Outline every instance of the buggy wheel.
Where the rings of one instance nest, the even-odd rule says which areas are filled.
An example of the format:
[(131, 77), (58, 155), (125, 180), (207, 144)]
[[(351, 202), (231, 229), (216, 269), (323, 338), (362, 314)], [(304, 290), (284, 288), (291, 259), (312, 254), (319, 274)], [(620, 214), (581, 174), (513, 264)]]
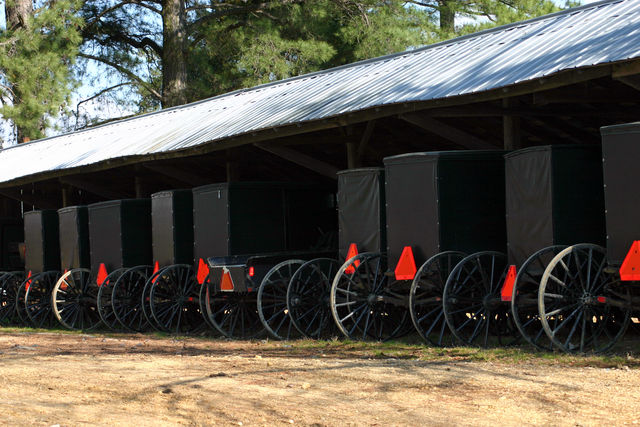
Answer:
[(290, 281), (296, 271), (304, 262), (303, 260), (295, 259), (281, 262), (270, 269), (262, 280), (257, 293), (257, 306), (259, 317), (263, 325), (269, 334), (275, 338), (281, 340), (286, 340), (300, 336), (297, 330), (292, 324), (287, 305), (287, 290)]
[(210, 279), (208, 274), (201, 285), (199, 285), (198, 294), (198, 300), (199, 304), (200, 312), (206, 323), (212, 330), (216, 329), (210, 320), (207, 311), (206, 304), (207, 296), (207, 292)]
[(335, 324), (332, 317), (330, 303), (330, 297), (331, 285), (336, 273), (340, 267), (340, 263), (336, 260), (328, 258), (317, 258), (302, 264), (293, 275), (289, 283), (286, 296), (288, 312), (294, 327), (305, 337), (316, 339), (330, 336), (336, 331)]
[(59, 322), (65, 327), (72, 330), (87, 330), (94, 329), (102, 323), (97, 306), (97, 296), (99, 288), (96, 282), (92, 277), (90, 270), (86, 269), (73, 269), (66, 273), (57, 281), (52, 294), (52, 302), (54, 313)]
[(254, 337), (263, 332), (264, 328), (257, 311), (257, 292), (220, 292), (216, 293), (212, 292), (216, 285), (210, 282), (207, 287), (205, 299), (207, 313), (211, 323), (217, 331), (224, 336), (229, 338), (246, 339)]
[(433, 256), (424, 263), (417, 272), (411, 287), (409, 300), (410, 314), (414, 326), (424, 340), (431, 345), (442, 346), (451, 344), (450, 333), (445, 320), (442, 298), (447, 279), (454, 268), (466, 255), (462, 252), (446, 251)]
[(159, 274), (162, 272), (162, 268), (151, 275), (146, 282), (142, 290), (140, 304), (142, 311), (144, 317), (148, 323), (154, 330), (159, 331), (163, 331), (162, 327), (156, 321), (152, 314), (150, 304), (150, 297), (151, 291)]
[(333, 281), (330, 296), (330, 303), (333, 317), (339, 330), (348, 338), (359, 340), (369, 339), (383, 341), (397, 337), (407, 332), (410, 325), (408, 309), (408, 295), (411, 281), (396, 281), (392, 273), (387, 275), (387, 256), (379, 253), (362, 253), (344, 263), (338, 271)]
[(128, 269), (121, 274), (112, 286), (111, 297), (111, 306), (113, 314), (119, 325), (128, 330), (136, 332), (143, 332), (148, 327), (148, 322), (142, 311), (142, 293), (151, 270), (151, 266), (139, 266)]
[(150, 307), (152, 315), (160, 327), (164, 330), (175, 334), (196, 332), (203, 327), (204, 323), (199, 308), (199, 287), (194, 270), (191, 266), (184, 264), (177, 264), (162, 269), (151, 288), (150, 297)]
[(32, 325), (37, 328), (50, 327), (57, 323), (52, 314), (51, 295), (56, 282), (60, 276), (60, 273), (56, 271), (49, 271), (37, 274), (31, 278), (30, 285), (27, 287), (25, 295), (25, 305), (26, 313)]
[(499, 252), (487, 251), (473, 254), (468, 256), (458, 263), (451, 273), (446, 283), (443, 295), (443, 306), (445, 318), (448, 326), (455, 338), (466, 345), (487, 347), (492, 344), (511, 344), (518, 336), (508, 312), (509, 305), (501, 300), (501, 289), (507, 273), (507, 263), (505, 255)]
[(630, 305), (628, 288), (621, 285), (616, 270), (607, 267), (606, 251), (600, 246), (589, 244), (578, 244), (564, 249), (550, 261), (542, 277), (538, 297), (538, 306), (542, 325), (547, 335), (554, 345), (565, 352), (602, 352), (608, 350), (618, 341), (625, 331), (630, 319)]
[(0, 277), (0, 325), (7, 325), (14, 324), (19, 321), (16, 310), (16, 301), (18, 290), (24, 279), (24, 274), (21, 272), (12, 272), (10, 273), (3, 273)]
[(96, 301), (97, 309), (102, 323), (112, 330), (118, 329), (118, 323), (113, 311), (112, 298), (112, 292), (114, 284), (125, 270), (123, 267), (119, 269), (115, 270), (106, 277), (102, 284), (98, 286), (98, 291)]
[(524, 339), (539, 350), (553, 351), (554, 347), (545, 332), (540, 319), (538, 308), (538, 291), (542, 277), (547, 265), (551, 259), (566, 247), (558, 245), (541, 249), (529, 257), (522, 265), (518, 271), (512, 290), (511, 311), (515, 325)]
[(28, 327), (31, 323), (26, 311), (25, 299), (27, 290), (31, 282), (31, 278), (26, 278), (19, 286), (16, 294), (15, 307), (15, 311), (20, 324)]

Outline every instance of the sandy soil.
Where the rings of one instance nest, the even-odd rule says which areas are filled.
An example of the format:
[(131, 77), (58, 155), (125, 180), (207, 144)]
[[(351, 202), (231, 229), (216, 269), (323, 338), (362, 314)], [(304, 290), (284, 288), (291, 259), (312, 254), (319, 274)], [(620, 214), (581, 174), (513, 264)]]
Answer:
[(285, 343), (190, 339), (178, 340), (140, 335), (113, 337), (48, 333), (0, 332), (0, 421), (5, 425), (75, 425), (96, 424), (149, 426), (164, 425), (361, 425), (378, 426), (401, 425), (620, 425), (640, 423), (640, 369), (576, 367), (535, 363), (510, 363), (468, 362), (444, 357), (435, 361), (368, 357), (358, 352), (330, 352), (316, 348), (301, 351)]

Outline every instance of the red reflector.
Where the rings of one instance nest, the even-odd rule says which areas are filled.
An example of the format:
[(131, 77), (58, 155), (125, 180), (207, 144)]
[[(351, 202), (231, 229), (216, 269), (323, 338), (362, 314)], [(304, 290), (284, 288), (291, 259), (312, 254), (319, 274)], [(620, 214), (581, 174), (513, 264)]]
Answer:
[(640, 241), (636, 240), (632, 244), (620, 268), (620, 277), (622, 281), (640, 281)]
[[(358, 255), (358, 251), (357, 246), (355, 243), (351, 243), (349, 247), (348, 252), (346, 257), (346, 261), (350, 260), (354, 257)], [(356, 268), (360, 265), (360, 261), (356, 260), (353, 264), (349, 265), (345, 270), (346, 275), (347, 274), (352, 274), (355, 272), (355, 268)]]
[(223, 274), (220, 286), (221, 291), (233, 291), (234, 288), (233, 281), (230, 274), (229, 270), (225, 267), (223, 267)]
[(250, 268), (249, 266), (249, 277), (253, 277), (255, 273), (255, 269), (252, 265)]
[(106, 267), (104, 263), (101, 263), (99, 267), (97, 278), (97, 285), (100, 286), (104, 283), (108, 275)]
[(403, 250), (397, 265), (395, 269), (395, 274), (396, 280), (413, 280), (417, 271), (415, 262), (411, 246), (406, 246)]
[(501, 291), (501, 300), (506, 302), (507, 301), (511, 301), (512, 297), (513, 289), (517, 275), (516, 269), (516, 265), (510, 265)]
[(189, 302), (193, 302), (194, 298), (192, 297), (190, 297), (186, 300)]
[[(153, 279), (152, 282), (154, 285), (158, 278), (158, 275), (155, 274), (159, 271), (159, 263), (157, 260), (154, 265), (154, 269), (152, 275)], [(153, 277), (154, 276), (156, 277)]]
[(597, 301), (600, 303), (606, 304), (605, 303), (607, 302), (607, 298), (602, 296), (598, 296), (600, 297), (597, 297)]
[(199, 261), (197, 273), (197, 280), (200, 285), (202, 285), (206, 279), (209, 273), (209, 269), (207, 265), (201, 257)]

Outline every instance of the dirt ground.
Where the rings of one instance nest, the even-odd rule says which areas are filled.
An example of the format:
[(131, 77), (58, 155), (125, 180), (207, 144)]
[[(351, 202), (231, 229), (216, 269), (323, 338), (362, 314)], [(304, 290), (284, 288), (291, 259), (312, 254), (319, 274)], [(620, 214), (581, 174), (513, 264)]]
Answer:
[(376, 358), (359, 351), (306, 348), (286, 343), (164, 338), (142, 335), (112, 336), (0, 331), (0, 422), (4, 425), (128, 425), (145, 426), (168, 425), (366, 425), (371, 426), (416, 425), (623, 425), (640, 423), (640, 368), (625, 366), (602, 368), (528, 362), (472, 362), (444, 356), (435, 360), (387, 357), (378, 352)]

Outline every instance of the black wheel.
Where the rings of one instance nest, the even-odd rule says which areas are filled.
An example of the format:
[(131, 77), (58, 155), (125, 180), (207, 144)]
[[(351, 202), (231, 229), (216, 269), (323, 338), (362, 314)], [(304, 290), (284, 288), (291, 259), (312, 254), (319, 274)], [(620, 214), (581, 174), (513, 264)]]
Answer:
[(56, 325), (57, 321), (53, 315), (51, 302), (52, 291), (56, 283), (60, 276), (60, 272), (56, 271), (49, 271), (37, 274), (31, 277), (30, 283), (26, 290), (25, 297), (25, 303), (26, 313), (32, 325), (37, 328), (44, 328)]
[(122, 273), (113, 285), (111, 293), (111, 304), (113, 315), (120, 326), (128, 330), (136, 332), (143, 332), (148, 328), (149, 324), (143, 312), (142, 301), (142, 295), (146, 283), (151, 272), (152, 267), (148, 266), (139, 266), (128, 269)]
[(68, 329), (75, 330), (90, 330), (96, 328), (102, 323), (97, 306), (97, 299), (99, 287), (88, 269), (73, 269), (63, 275), (57, 282), (54, 288), (52, 296), (52, 303), (55, 316), (62, 325)]
[(551, 259), (566, 247), (558, 245), (541, 249), (529, 257), (522, 265), (518, 271), (512, 290), (511, 311), (514, 323), (524, 339), (539, 350), (553, 351), (554, 347), (544, 331), (540, 318), (538, 308), (538, 292), (543, 273)]
[(505, 255), (499, 252), (487, 251), (473, 254), (466, 257), (457, 264), (446, 281), (443, 297), (443, 306), (445, 318), (449, 328), (457, 340), (466, 345), (487, 347), (491, 345), (500, 344), (504, 345), (513, 343), (519, 336), (509, 315), (509, 305), (501, 300), (501, 290), (505, 280), (507, 271), (507, 261)]
[(287, 289), (287, 307), (292, 324), (305, 337), (316, 339), (333, 336), (337, 331), (331, 312), (330, 301), (331, 285), (336, 274), (340, 267), (340, 263), (336, 260), (328, 258), (317, 258), (302, 264), (292, 276)]
[(16, 313), (18, 320), (19, 324), (30, 327), (31, 323), (26, 311), (25, 299), (27, 290), (31, 282), (31, 278), (26, 278), (19, 286), (16, 294), (15, 307)]
[(196, 279), (195, 272), (191, 266), (184, 264), (180, 264), (163, 268), (151, 288), (150, 297), (150, 308), (153, 317), (163, 330), (169, 332), (177, 334), (184, 333), (192, 333), (202, 329), (207, 324), (203, 321), (199, 306), (199, 290), (200, 286)]
[(205, 299), (207, 313), (211, 323), (217, 331), (226, 337), (240, 339), (246, 339), (256, 337), (264, 331), (264, 328), (258, 314), (257, 305), (257, 292), (212, 292), (216, 284), (210, 282), (207, 288)]
[(150, 296), (152, 288), (154, 285), (157, 278), (161, 274), (162, 268), (151, 275), (147, 280), (143, 288), (141, 295), (141, 299), (140, 303), (142, 310), (143, 315), (147, 322), (154, 330), (159, 331), (163, 331), (163, 329), (157, 322), (153, 316), (151, 311), (150, 302)]
[(467, 255), (461, 252), (447, 251), (433, 256), (424, 263), (417, 272), (411, 287), (409, 300), (410, 314), (414, 326), (424, 340), (431, 345), (443, 346), (452, 344), (451, 336), (445, 320), (442, 298), (447, 279), (454, 267)]
[(616, 268), (608, 268), (605, 249), (599, 246), (590, 244), (578, 244), (564, 249), (550, 261), (543, 274), (538, 295), (538, 307), (542, 325), (548, 337), (556, 347), (566, 352), (602, 352), (611, 348), (624, 333), (628, 325), (631, 311), (628, 288), (620, 284)]
[(19, 322), (19, 318), (16, 311), (16, 302), (18, 290), (24, 279), (24, 273), (20, 272), (11, 272), (9, 273), (3, 273), (0, 277), (0, 325), (12, 325)]
[(208, 274), (201, 285), (199, 285), (198, 292), (198, 300), (201, 314), (207, 325), (212, 330), (216, 330), (215, 326), (211, 322), (208, 315), (206, 305), (207, 296), (207, 292), (210, 280)]
[(299, 337), (300, 333), (292, 324), (287, 305), (287, 290), (290, 281), (296, 271), (305, 262), (302, 260), (295, 259), (281, 262), (270, 269), (262, 280), (258, 290), (257, 299), (257, 306), (259, 317), (263, 325), (269, 334), (273, 337), (280, 340), (286, 340)]
[(113, 310), (112, 299), (112, 292), (115, 283), (125, 270), (123, 267), (108, 274), (102, 284), (98, 286), (98, 290), (96, 303), (98, 312), (103, 325), (112, 330), (116, 330), (119, 326)]
[(392, 273), (387, 274), (387, 260), (386, 255), (370, 253), (362, 253), (344, 263), (338, 271), (332, 284), (330, 302), (333, 317), (339, 330), (348, 338), (361, 340), (370, 339), (382, 341), (397, 337), (407, 332), (411, 326), (408, 304), (408, 297), (411, 281), (396, 281)]

